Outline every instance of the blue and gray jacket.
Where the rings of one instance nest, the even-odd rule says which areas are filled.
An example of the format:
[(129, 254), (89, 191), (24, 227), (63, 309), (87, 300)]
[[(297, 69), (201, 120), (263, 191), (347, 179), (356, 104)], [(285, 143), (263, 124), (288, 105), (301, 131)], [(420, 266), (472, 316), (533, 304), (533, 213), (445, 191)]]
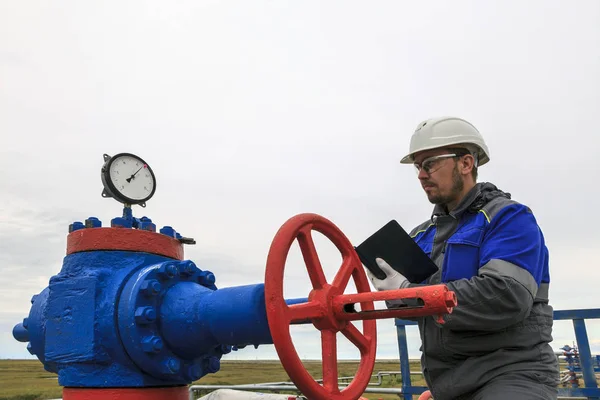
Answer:
[(465, 397), (499, 375), (513, 372), (527, 374), (538, 381), (553, 386), (558, 383), (558, 368), (556, 356), (549, 344), (552, 340), (553, 310), (548, 301), (550, 277), (548, 263), (548, 254), (543, 235), (530, 209), (510, 199), (510, 194), (502, 192), (491, 183), (478, 183), (449, 215), (439, 207), (435, 208), (431, 219), (412, 230), (411, 236), (440, 269), (427, 280), (426, 284), (444, 283), (457, 294), (458, 306), (445, 319), (445, 324), (438, 324), (433, 317), (417, 318), (422, 342), (422, 368), (427, 384), (436, 400), (453, 399)]

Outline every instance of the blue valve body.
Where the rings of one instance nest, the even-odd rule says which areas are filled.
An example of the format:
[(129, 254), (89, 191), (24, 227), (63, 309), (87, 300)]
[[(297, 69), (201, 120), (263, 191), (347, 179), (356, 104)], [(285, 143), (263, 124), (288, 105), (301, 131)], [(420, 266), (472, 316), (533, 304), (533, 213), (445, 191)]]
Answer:
[(180, 261), (147, 253), (119, 251), (88, 251), (65, 256), (61, 272), (50, 279), (49, 286), (31, 300), (33, 304), (28, 319), (16, 326), (13, 332), (16, 339), (24, 342), (30, 340), (29, 351), (38, 357), (48, 371), (57, 373), (60, 386), (91, 387), (140, 387), (188, 384), (207, 374), (218, 372), (222, 355), (230, 352), (232, 348), (272, 343), (266, 316), (263, 284), (217, 289), (214, 275), (209, 271), (199, 270), (192, 261)]

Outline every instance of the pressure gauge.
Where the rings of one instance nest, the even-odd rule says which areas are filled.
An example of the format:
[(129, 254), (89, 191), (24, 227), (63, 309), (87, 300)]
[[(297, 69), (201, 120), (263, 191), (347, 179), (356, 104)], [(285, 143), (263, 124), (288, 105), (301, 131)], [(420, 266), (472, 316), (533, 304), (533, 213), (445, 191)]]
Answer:
[(149, 165), (141, 158), (135, 155), (128, 153), (121, 153), (111, 156), (104, 154), (104, 164), (101, 170), (101, 176), (104, 187), (102, 194), (103, 197), (111, 197), (122, 203), (128, 205), (137, 204), (145, 208), (145, 202), (149, 200), (154, 194), (156, 187), (156, 182), (154, 174)]

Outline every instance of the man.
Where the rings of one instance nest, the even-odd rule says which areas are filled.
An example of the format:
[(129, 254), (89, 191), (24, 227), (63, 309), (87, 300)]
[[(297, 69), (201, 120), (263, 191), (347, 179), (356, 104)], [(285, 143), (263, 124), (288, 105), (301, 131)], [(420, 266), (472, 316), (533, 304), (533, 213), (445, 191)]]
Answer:
[[(431, 218), (412, 230), (411, 236), (440, 269), (422, 284), (446, 284), (457, 296), (458, 305), (441, 325), (432, 317), (417, 317), (422, 343), (422, 370), (428, 386), (435, 400), (454, 399), (557, 399), (558, 371), (557, 358), (549, 344), (552, 340), (553, 310), (548, 303), (549, 276), (548, 253), (542, 233), (530, 209), (519, 203), (491, 183), (477, 183), (477, 169), (489, 161), (489, 151), (481, 135), (473, 125), (460, 118), (445, 117), (427, 120), (419, 124), (411, 139), (410, 153), (400, 161), (404, 164), (413, 164), (418, 172), (418, 178), (429, 201), (435, 205)], [(367, 272), (377, 291), (416, 286), (390, 267), (384, 260), (377, 259), (379, 266), (387, 273), (387, 279), (381, 280)], [(400, 306), (391, 302), (388, 307)]]

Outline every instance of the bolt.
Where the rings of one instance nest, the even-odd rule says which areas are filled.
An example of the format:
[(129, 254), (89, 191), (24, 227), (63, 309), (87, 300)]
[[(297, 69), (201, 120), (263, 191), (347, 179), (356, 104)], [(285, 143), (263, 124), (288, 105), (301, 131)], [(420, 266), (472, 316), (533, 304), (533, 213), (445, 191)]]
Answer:
[(188, 378), (192, 381), (195, 381), (199, 379), (203, 376), (203, 370), (202, 366), (196, 363), (191, 365), (190, 365), (187, 370), (187, 374)]
[(35, 353), (32, 348), (32, 344), (30, 342), (27, 346), (27, 348), (28, 352), (32, 355), (35, 355)]
[(213, 273), (209, 271), (202, 271), (198, 279), (199, 279), (199, 283), (203, 285), (212, 285), (215, 283), (216, 279)]
[(208, 363), (207, 370), (211, 373), (215, 373), (219, 371), (220, 369), (220, 362), (219, 358), (215, 357), (210, 357), (209, 361), (208, 359)]
[(232, 346), (228, 345), (221, 345), (220, 348), (221, 353), (226, 354), (230, 353), (232, 350)]
[(129, 220), (125, 218), (120, 217), (116, 217), (111, 220), (111, 227), (123, 228), (127, 228), (131, 229), (133, 225), (132, 224), (132, 220)]
[(156, 225), (152, 223), (152, 220), (146, 216), (144, 216), (138, 220), (140, 221), (138, 228), (141, 230), (144, 230), (154, 232), (156, 232)]
[(180, 368), (180, 361), (174, 358), (168, 358), (163, 364), (163, 373), (168, 374), (174, 374), (179, 372)]
[(146, 296), (150, 297), (155, 296), (159, 294), (162, 288), (161, 284), (156, 280), (153, 279), (148, 281), (144, 281), (141, 286), (141, 290)]
[(85, 228), (84, 224), (82, 222), (78, 221), (75, 222), (69, 225), (69, 233)]
[(161, 265), (158, 270), (158, 275), (163, 279), (167, 279), (174, 278), (178, 273), (178, 269), (177, 267), (174, 263), (170, 262), (166, 262)]
[(159, 232), (162, 234), (164, 234), (170, 237), (175, 237), (175, 233), (174, 229), (170, 226), (163, 226), (165, 227), (161, 228)]
[(145, 337), (142, 341), (142, 348), (145, 352), (150, 353), (159, 353), (163, 348), (163, 342), (160, 337), (154, 336), (147, 336), (149, 337)]
[(33, 295), (31, 299), (31, 304), (35, 304), (34, 303), (36, 300), (38, 296), (39, 295)]
[(28, 318), (24, 318), (22, 324), (25, 329), (29, 328), (28, 327)]
[(135, 319), (138, 324), (147, 324), (156, 321), (156, 312), (153, 307), (138, 307), (135, 312)]
[(88, 228), (97, 228), (102, 226), (102, 224), (100, 220), (98, 218), (94, 217), (89, 217), (89, 218), (85, 220), (85, 227)]
[(197, 268), (194, 262), (187, 260), (189, 261), (183, 261), (179, 263), (179, 273), (184, 276), (189, 276), (193, 274), (197, 269)]
[(153, 232), (156, 232), (156, 226), (154, 223), (150, 222), (145, 222), (141, 221), (139, 225), (139, 229), (142, 230)]
[(180, 233), (176, 232), (175, 231), (175, 235), (176, 239), (181, 239), (182, 237), (182, 235)]

